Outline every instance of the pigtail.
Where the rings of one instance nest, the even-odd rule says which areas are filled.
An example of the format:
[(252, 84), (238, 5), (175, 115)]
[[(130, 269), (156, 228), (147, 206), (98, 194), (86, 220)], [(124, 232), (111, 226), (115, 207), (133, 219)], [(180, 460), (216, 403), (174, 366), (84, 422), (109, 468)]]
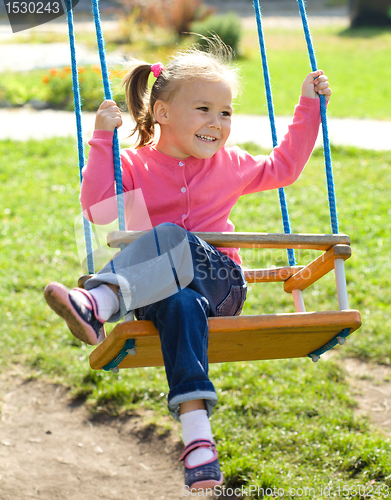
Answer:
[(126, 100), (129, 112), (133, 117), (136, 124), (130, 136), (134, 135), (135, 133), (139, 133), (138, 141), (135, 147), (138, 149), (153, 142), (154, 134), (154, 124), (155, 122), (152, 109), (150, 107), (149, 98), (148, 79), (151, 72), (151, 65), (144, 63), (140, 63), (126, 74), (121, 85), (125, 87)]

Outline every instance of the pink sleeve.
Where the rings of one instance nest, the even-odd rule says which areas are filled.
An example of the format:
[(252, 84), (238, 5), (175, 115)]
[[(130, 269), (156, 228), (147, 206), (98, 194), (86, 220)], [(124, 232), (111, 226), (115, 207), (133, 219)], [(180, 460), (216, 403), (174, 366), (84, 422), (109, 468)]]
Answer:
[[(83, 171), (83, 179), (81, 187), (80, 199), (84, 216), (93, 223), (100, 224), (107, 224), (118, 218), (117, 209), (117, 203), (115, 193), (114, 170), (112, 143), (113, 133), (105, 130), (98, 130), (93, 132), (93, 136), (89, 143), (91, 147), (89, 152), (87, 164)], [(128, 183), (132, 183), (129, 175), (123, 178), (124, 192), (133, 189)]]
[(319, 130), (320, 118), (320, 100), (301, 96), (299, 103), (295, 109), (293, 120), (284, 138), (269, 156), (259, 156), (253, 157), (247, 154), (241, 155), (239, 173), (244, 184), (242, 194), (246, 194), (283, 187), (291, 184), (297, 180), (309, 159), (315, 145)]

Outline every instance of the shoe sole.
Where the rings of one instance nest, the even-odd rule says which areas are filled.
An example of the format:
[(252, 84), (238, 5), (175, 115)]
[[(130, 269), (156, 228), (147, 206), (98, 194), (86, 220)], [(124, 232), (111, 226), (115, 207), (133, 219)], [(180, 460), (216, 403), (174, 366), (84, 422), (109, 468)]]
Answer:
[(70, 301), (68, 288), (59, 283), (50, 283), (45, 289), (44, 293), (45, 299), (49, 306), (61, 317), (65, 320), (69, 329), (75, 337), (84, 342), (91, 345), (97, 345), (100, 341), (94, 329), (80, 317)]
[(219, 481), (213, 480), (209, 480), (201, 481), (193, 483), (191, 487), (187, 487), (187, 489), (191, 491), (194, 490), (201, 490), (212, 489), (217, 486), (219, 486), (223, 484), (223, 475), (221, 474)]

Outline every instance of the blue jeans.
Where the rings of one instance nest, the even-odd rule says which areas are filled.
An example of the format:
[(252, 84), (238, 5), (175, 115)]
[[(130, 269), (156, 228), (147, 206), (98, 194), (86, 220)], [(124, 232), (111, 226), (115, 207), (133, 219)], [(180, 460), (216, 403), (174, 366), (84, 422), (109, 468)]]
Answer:
[[(246, 297), (247, 286), (241, 267), (214, 247), (175, 224), (165, 223), (156, 227), (124, 249), (96, 275), (85, 283), (86, 290), (102, 284), (107, 283), (120, 285), (120, 310), (108, 321), (117, 321), (129, 311), (134, 309), (137, 319), (151, 320), (159, 332), (166, 374), (170, 390), (168, 396), (168, 408), (174, 419), (179, 420), (179, 405), (184, 402), (203, 398), (209, 417), (217, 401), (216, 391), (208, 376), (208, 316), (232, 316), (240, 314)], [(148, 293), (152, 296), (148, 302)], [(152, 300), (159, 295), (159, 300)]]

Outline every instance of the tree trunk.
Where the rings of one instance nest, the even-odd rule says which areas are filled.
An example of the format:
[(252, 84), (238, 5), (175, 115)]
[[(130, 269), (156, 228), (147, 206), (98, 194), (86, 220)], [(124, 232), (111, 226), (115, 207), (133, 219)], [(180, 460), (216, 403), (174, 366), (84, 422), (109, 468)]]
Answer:
[(391, 0), (350, 0), (350, 13), (351, 27), (366, 26), (391, 26)]

